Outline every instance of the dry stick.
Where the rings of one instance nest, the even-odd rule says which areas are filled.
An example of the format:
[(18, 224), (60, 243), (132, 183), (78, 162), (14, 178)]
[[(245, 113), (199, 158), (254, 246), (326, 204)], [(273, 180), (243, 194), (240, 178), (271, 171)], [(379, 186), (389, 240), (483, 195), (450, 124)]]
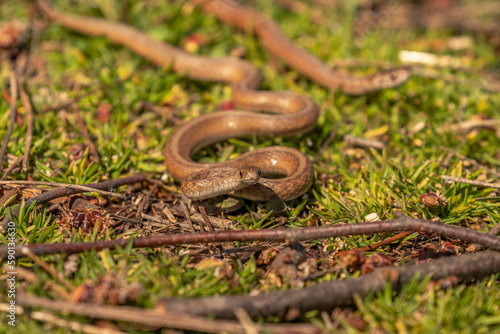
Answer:
[[(211, 225), (216, 227), (220, 229), (232, 229), (234, 225), (232, 221), (229, 219), (222, 218), (213, 216), (208, 216)], [(191, 215), (191, 219), (196, 222), (200, 222), (203, 218), (200, 213), (195, 213)]]
[[(190, 225), (184, 223), (174, 222), (150, 215), (141, 212), (141, 218), (152, 221), (159, 224), (152, 223), (151, 225), (155, 227), (168, 227), (174, 225), (187, 230), (190, 229)], [(223, 229), (232, 229), (233, 225), (231, 220), (212, 216), (208, 216), (209, 219), (212, 226)], [(114, 214), (110, 215), (115, 218), (130, 222), (136, 224), (144, 224), (147, 222), (142, 220), (132, 219), (128, 218)], [(191, 215), (192, 220), (200, 223), (203, 219), (200, 213), (195, 214)]]
[(466, 133), (476, 128), (485, 128), (495, 130), (500, 126), (500, 120), (498, 119), (485, 119), (487, 120), (479, 119), (473, 119), (475, 120), (470, 120), (466, 121), (453, 125), (451, 125), (450, 130), (453, 131), (458, 131), (462, 133)]
[(22, 250), (23, 254), (28, 257), (41, 267), (50, 275), (53, 277), (67, 289), (70, 291), (73, 290), (74, 287), (64, 278), (52, 267), (44, 261), (30, 251), (30, 250), (26, 248)]
[(386, 146), (383, 142), (369, 139), (365, 138), (355, 137), (351, 135), (347, 135), (345, 136), (344, 137), (344, 142), (348, 143), (355, 146), (372, 148), (376, 149), (381, 150)]
[(3, 168), (3, 160), (5, 156), (7, 149), (8, 143), (12, 134), (14, 128), (17, 112), (18, 87), (18, 80), (17, 75), (14, 68), (11, 69), (9, 74), (10, 86), (11, 109), (10, 120), (8, 128), (3, 142), (0, 151), (0, 172)]
[[(171, 221), (160, 218), (156, 216), (149, 215), (142, 212), (141, 213), (141, 218), (154, 222), (149, 224), (154, 227), (167, 228), (173, 225), (179, 226), (179, 228), (182, 228), (187, 230), (191, 227), (187, 224), (176, 222), (172, 223)], [(147, 223), (144, 221), (136, 220), (118, 216), (116, 215), (111, 215), (119, 219), (128, 220), (133, 223), (143, 224)]]
[(244, 328), (246, 334), (257, 334), (259, 333), (258, 326), (254, 324), (251, 318), (243, 309), (239, 308), (234, 311), (234, 313), (237, 319)]
[(100, 156), (92, 139), (89, 133), (85, 123), (82, 118), (80, 114), (79, 110), (75, 102), (72, 106), (72, 109), (75, 115), (77, 122), (77, 124), (89, 147), (90, 153), (95, 163), (99, 163)]
[(125, 332), (109, 328), (104, 328), (99, 326), (63, 319), (52, 314), (47, 312), (30, 312), (29, 315), (30, 319), (38, 320), (43, 323), (47, 324), (52, 327), (60, 327), (66, 330), (70, 330), (76, 332), (86, 334), (125, 334)]
[(105, 191), (97, 189), (87, 186), (78, 185), (52, 182), (39, 181), (17, 180), (10, 180), (6, 181), (0, 181), (0, 185), (4, 184), (25, 185), (37, 186), (40, 185), (57, 187), (61, 187), (79, 189), (83, 192), (93, 192), (102, 194), (113, 197), (124, 199), (126, 196), (122, 194), (118, 194), (113, 192)]
[(463, 183), (469, 184), (481, 187), (491, 188), (495, 188), (500, 189), (500, 183), (492, 183), (479, 181), (475, 180), (471, 180), (463, 178), (453, 177), (445, 175), (441, 175), (441, 178), (446, 181), (450, 181), (454, 182)]
[(214, 230), (214, 229), (211, 223), (207, 214), (204, 206), (200, 203), (199, 202), (198, 208), (200, 212), (202, 219), (203, 222), (205, 226), (208, 231), (213, 232)]
[[(207, 232), (198, 233), (176, 234), (129, 239), (121, 239), (104, 241), (46, 244), (16, 245), (15, 258), (23, 257), (22, 248), (28, 248), (35, 254), (39, 255), (64, 253), (71, 254), (78, 253), (89, 250), (113, 249), (117, 247), (124, 247), (131, 241), (134, 248), (157, 247), (168, 245), (173, 245), (238, 241), (242, 242), (253, 241), (283, 241), (291, 244), (295, 242), (350, 235), (369, 234), (385, 232), (391, 232), (410, 231), (443, 236), (469, 242), (477, 242), (489, 248), (500, 251), (500, 238), (490, 235), (459, 227), (447, 225), (441, 223), (423, 220), (407, 216), (403, 216), (392, 220), (369, 223), (359, 223), (318, 227), (283, 229), (242, 231), (242, 230)], [(0, 259), (5, 259), (8, 249), (4, 245), (0, 250)]]
[(19, 84), (19, 91), (22, 104), (26, 113), (26, 118), (27, 128), (25, 138), (25, 150), (23, 158), (22, 170), (25, 171), (27, 170), (30, 151), (31, 146), (33, 137), (33, 108), (29, 96), (24, 88), (23, 84)]
[[(124, 185), (140, 182), (147, 180), (147, 176), (143, 174), (137, 175), (103, 182), (83, 185), (87, 188), (86, 189), (68, 188), (60, 188), (41, 194), (30, 199), (25, 202), (25, 207), (29, 207), (34, 201), (38, 205), (46, 203), (57, 198), (68, 196), (89, 191), (90, 187), (90, 191), (101, 190), (109, 190)], [(9, 215), (5, 215), (2, 224), (2, 228), (5, 230), (10, 219)], [(11, 215), (17, 217), (22, 206), (20, 205), (11, 211)]]
[[(20, 156), (8, 167), (0, 178), (0, 181), (5, 179), (18, 164), (23, 160), (23, 156)], [(1, 166), (0, 168), (1, 170)]]
[(286, 316), (290, 310), (292, 314), (303, 313), (313, 310), (330, 310), (336, 307), (352, 304), (355, 295), (363, 296), (369, 293), (374, 293), (384, 291), (389, 281), (393, 290), (399, 290), (404, 285), (412, 281), (417, 274), (420, 281), (429, 275), (435, 280), (455, 275), (460, 280), (485, 277), (500, 272), (500, 252), (492, 251), (485, 251), (480, 253), (441, 258), (427, 263), (412, 266), (394, 267), (387, 267), (373, 273), (367, 274), (357, 278), (321, 283), (296, 291), (282, 291), (256, 296), (238, 295), (184, 299), (178, 298), (171, 298), (163, 300), (159, 306), (163, 304), (168, 311), (187, 313), (198, 315), (210, 315), (220, 318), (234, 318), (234, 309), (241, 308), (246, 311), (251, 317)]
[[(158, 223), (160, 223), (155, 226), (158, 227), (163, 227), (172, 225), (172, 223), (170, 221), (163, 219), (159, 217), (146, 214), (143, 212), (140, 213), (141, 217), (141, 218), (152, 221)], [(117, 217), (122, 218), (118, 216), (116, 216), (118, 215), (114, 215), (112, 216)], [(142, 222), (141, 220), (141, 223), (145, 223), (147, 222)]]
[[(214, 333), (226, 332), (246, 334), (244, 326), (235, 321), (219, 320), (212, 320), (184, 313), (180, 313), (162, 312), (158, 310), (145, 309), (127, 306), (101, 306), (93, 304), (75, 303), (70, 303), (66, 301), (56, 301), (44, 298), (26, 295), (25, 293), (19, 293), (16, 300), (18, 304), (24, 307), (41, 307), (47, 310), (76, 314), (94, 318), (110, 320), (131, 322), (146, 325)], [(311, 324), (292, 324), (288, 325), (272, 324), (266, 324), (264, 325), (257, 325), (261, 332), (278, 333), (292, 332), (295, 333), (320, 333), (319, 329), (315, 326)]]
[[(189, 226), (191, 230), (191, 232), (195, 233), (194, 225), (193, 224), (190, 216), (190, 212), (191, 200), (190, 200), (183, 194), (181, 194), (181, 199), (180, 203), (183, 211)], [(200, 227), (200, 231), (205, 231), (201, 222), (198, 222)]]
[[(467, 247), (466, 251), (469, 252), (476, 252), (484, 249), (485, 247), (478, 243), (473, 243), (473, 244), (468, 247)], [(498, 223), (490, 229), (486, 234), (497, 235), (500, 233), (500, 223)]]

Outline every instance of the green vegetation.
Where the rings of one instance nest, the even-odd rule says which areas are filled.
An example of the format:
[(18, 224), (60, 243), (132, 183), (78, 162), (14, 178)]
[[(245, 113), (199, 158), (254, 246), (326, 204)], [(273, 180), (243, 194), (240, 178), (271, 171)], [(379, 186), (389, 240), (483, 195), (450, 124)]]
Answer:
[[(346, 69), (357, 75), (375, 73), (378, 69), (369, 64), (373, 59), (397, 63), (399, 50), (413, 50), (467, 58), (471, 66), (463, 70), (439, 69), (437, 79), (415, 75), (401, 87), (358, 97), (347, 96), (321, 87), (271, 57), (253, 35), (232, 29), (181, 1), (94, 1), (95, 3), (59, 1), (53, 5), (68, 12), (125, 21), (156, 38), (180, 47), (194, 33), (203, 39), (196, 53), (212, 56), (227, 56), (237, 45), (246, 48), (245, 58), (262, 69), (265, 79), (262, 89), (293, 91), (310, 96), (321, 107), (321, 115), (315, 130), (305, 135), (290, 138), (231, 140), (201, 150), (196, 157), (213, 162), (228, 159), (249, 150), (274, 144), (298, 148), (314, 159), (318, 180), (306, 197), (292, 201), (284, 222), (271, 216), (258, 221), (240, 213), (231, 218), (248, 229), (276, 227), (280, 224), (296, 227), (306, 226), (318, 218), (321, 224), (360, 222), (370, 213), (377, 213), (382, 220), (392, 218), (395, 210), (414, 216), (486, 231), (500, 222), (498, 194), (491, 188), (486, 189), (464, 184), (445, 184), (440, 175), (446, 175), (498, 182), (500, 155), (497, 131), (479, 129), (468, 132), (457, 130), (453, 127), (474, 117), (499, 118), (500, 94), (486, 90), (478, 73), (480, 69), (499, 68), (498, 53), (485, 37), (470, 34), (474, 45), (463, 52), (434, 47), (454, 35), (449, 31), (384, 30), (380, 27), (365, 35), (355, 36), (351, 28), (356, 14), (353, 8), (325, 9), (322, 16), (312, 20), (310, 9), (298, 14), (263, 0), (252, 5), (274, 18), (294, 41), (317, 55), (329, 65), (334, 65), (338, 59), (355, 58), (365, 65)], [(34, 133), (28, 172), (13, 171), (9, 177), (21, 180), (29, 179), (82, 184), (144, 172), (153, 172), (158, 178), (165, 170), (161, 151), (174, 127), (170, 115), (186, 120), (214, 111), (231, 98), (230, 88), (226, 84), (199, 82), (153, 65), (130, 51), (101, 37), (87, 37), (51, 23), (32, 44), (38, 48), (32, 57), (38, 71), (25, 81), (35, 108)], [(233, 272), (230, 278), (220, 274), (220, 265), (208, 269), (197, 266), (181, 248), (167, 247), (162, 250), (138, 250), (127, 247), (121, 250), (83, 253), (76, 256), (78, 269), (66, 278), (74, 286), (94, 282), (103, 275), (115, 275), (123, 284), (140, 286), (140, 294), (133, 306), (152, 308), (160, 298), (167, 296), (193, 297), (209, 295), (245, 293), (262, 288), (262, 270), (255, 257), (224, 259)], [(366, 323), (365, 331), (410, 332), (496, 333), (500, 331), (500, 284), (498, 275), (445, 290), (427, 290), (425, 282), (410, 284), (398, 293), (391, 291), (357, 300), (357, 310), (345, 309)], [(35, 212), (32, 207), (24, 209), (17, 225), (19, 243), (31, 243), (113, 239), (117, 237), (112, 228), (101, 234), (95, 229), (91, 235), (66, 235), (53, 220), (58, 213)], [(71, 109), (49, 109), (69, 98), (77, 98), (76, 104), (101, 156), (98, 164), (90, 162), (88, 150), (75, 161), (70, 154), (71, 145), (85, 142)], [(31, 260), (22, 259), (18, 265), (35, 273), (36, 282), (19, 282), (29, 294), (56, 299), (65, 298), (54, 286), (60, 284)], [(378, 234), (320, 241), (318, 245), (331, 252), (359, 247), (383, 240), (388, 236)], [(17, 18), (26, 20), (28, 1), (8, 1), (0, 3), (0, 20)], [(26, 125), (18, 121), (8, 147), (8, 155), (18, 157), (24, 153)], [(347, 134), (387, 142), (383, 150), (350, 147), (343, 139)], [(19, 314), (17, 332), (45, 332), (45, 324)], [(438, 208), (424, 207), (418, 198), (428, 192), (439, 193), (448, 201)], [(0, 138), (5, 138), (11, 105), (3, 97), (0, 101)], [(51, 255), (41, 257), (62, 274), (67, 255)], [(298, 320), (325, 326), (320, 313), (311, 312)], [(412, 254), (420, 247), (412, 238), (405, 239), (402, 248)], [(8, 63), (0, 64), (0, 83), (8, 81)], [(104, 121), (96, 116), (99, 108), (110, 108), (109, 118)], [(347, 321), (340, 320), (339, 328), (346, 332), (357, 332)], [(144, 107), (144, 100), (163, 108), (163, 113)], [(132, 226), (129, 235), (143, 235), (139, 226)], [(85, 323), (88, 319), (72, 315), (60, 316)], [(247, 212), (260, 210), (256, 203), (247, 203)], [(306, 284), (337, 278), (328, 274)], [(325, 150), (319, 148), (333, 134), (333, 139)], [(391, 246), (380, 250), (396, 257)], [(0, 218), (6, 214), (6, 207), (0, 207)], [(1, 320), (0, 333), (8, 330)], [(170, 183), (167, 190), (180, 191)], [(273, 284), (262, 289), (279, 289)], [(124, 326), (132, 333), (139, 330)], [(59, 328), (54, 332), (68, 332)]]

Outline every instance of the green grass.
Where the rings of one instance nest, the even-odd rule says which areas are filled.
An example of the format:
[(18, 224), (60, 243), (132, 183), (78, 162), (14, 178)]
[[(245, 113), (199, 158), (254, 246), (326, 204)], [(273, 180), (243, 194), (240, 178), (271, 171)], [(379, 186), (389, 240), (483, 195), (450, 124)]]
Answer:
[[(289, 203), (291, 210), (284, 214), (288, 226), (303, 227), (318, 216), (321, 223), (356, 222), (375, 212), (383, 219), (392, 218), (395, 210), (419, 217), (486, 230), (500, 222), (499, 201), (478, 200), (492, 195), (493, 189), (481, 189), (465, 184), (444, 185), (441, 174), (499, 182), (488, 171), (499, 171), (498, 138), (494, 131), (480, 130), (469, 134), (452, 131), (451, 126), (477, 115), (499, 118), (500, 95), (482, 89), (478, 77), (459, 70), (440, 69), (440, 75), (450, 74), (470, 80), (471, 84), (414, 76), (404, 86), (358, 97), (352, 97), (326, 90), (291, 69), (280, 72), (253, 35), (232, 29), (178, 1), (108, 1), (95, 7), (83, 2), (58, 1), (55, 6), (69, 12), (126, 21), (158, 39), (180, 46), (191, 34), (200, 34), (205, 40), (198, 53), (215, 57), (228, 55), (235, 46), (243, 46), (247, 51), (245, 58), (262, 69), (265, 78), (263, 89), (293, 91), (310, 96), (322, 109), (316, 129), (309, 134), (291, 138), (232, 140), (201, 150), (196, 156), (213, 162), (225, 160), (248, 150), (273, 144), (296, 147), (314, 159), (318, 179), (307, 199), (301, 198)], [(177, 117), (186, 120), (217, 110), (221, 103), (230, 100), (230, 89), (224, 84), (192, 81), (185, 76), (157, 67), (126, 49), (99, 37), (86, 37), (53, 24), (41, 33), (40, 50), (35, 56), (44, 61), (39, 75), (27, 81), (27, 88), (37, 111), (70, 97), (79, 97), (77, 105), (101, 155), (100, 164), (88, 163), (88, 153), (81, 159), (72, 162), (68, 154), (72, 144), (84, 143), (71, 110), (36, 113), (34, 137), (29, 172), (13, 172), (10, 177), (80, 184), (143, 172), (154, 172), (159, 177), (165, 170), (161, 151), (174, 127), (164, 116), (140, 107), (142, 101), (173, 107)], [(233, 271), (233, 277), (221, 277), (216, 269), (198, 269), (180, 249), (140, 250), (127, 249), (77, 254), (78, 270), (66, 279), (74, 286), (96, 281), (99, 276), (113, 274), (141, 287), (140, 296), (132, 305), (152, 308), (157, 300), (166, 296), (194, 297), (208, 295), (246, 293), (261, 288), (262, 268), (257, 265), (255, 258), (226, 260)], [(497, 276), (445, 290), (425, 290), (425, 283), (409, 284), (399, 294), (388, 289), (383, 293), (358, 300), (356, 310), (346, 309), (366, 321), (366, 331), (415, 332), (494, 333), (500, 331), (500, 284)], [(473, 74), (482, 67), (498, 68), (498, 53), (485, 37), (471, 35), (474, 47), (462, 52), (433, 49), (433, 43), (452, 37), (450, 31), (376, 30), (357, 38), (350, 29), (355, 13), (351, 7), (339, 11), (325, 10), (318, 23), (310, 19), (310, 11), (299, 15), (265, 1), (258, 1), (257, 7), (275, 19), (292, 39), (332, 65), (339, 58), (357, 58), (366, 63), (373, 59), (396, 62), (399, 50), (412, 50), (469, 57)], [(20, 243), (76, 241), (115, 238), (114, 230), (85, 237), (64, 235), (45, 209), (33, 214), (28, 225), (30, 208), (20, 218), (17, 230)], [(63, 298), (51, 287), (59, 283), (31, 260), (20, 260), (18, 265), (35, 273), (38, 281), (28, 284), (20, 282), (30, 294), (57, 299)], [(330, 251), (350, 249), (383, 240), (383, 234), (319, 241), (316, 247)], [(347, 134), (387, 141), (384, 151), (351, 148), (342, 141)], [(25, 18), (28, 1), (9, 1), (0, 3), (0, 19)], [(244, 228), (268, 228), (280, 224), (272, 216), (259, 220), (243, 214), (233, 217)], [(24, 153), (25, 125), (17, 124), (7, 152), (16, 157)], [(443, 193), (449, 203), (438, 209), (424, 208), (418, 197), (430, 191)], [(43, 324), (26, 316), (18, 316), (16, 331), (45, 332)], [(0, 139), (6, 134), (10, 106), (3, 97), (0, 101)], [(62, 274), (67, 255), (51, 255), (42, 257)], [(104, 103), (112, 106), (111, 118), (106, 123), (96, 119), (96, 109)], [(449, 155), (450, 149), (479, 162), (480, 168)], [(310, 312), (299, 320), (324, 325), (318, 312)], [(378, 69), (368, 66), (350, 69), (356, 74), (372, 74)], [(7, 82), (8, 66), (4, 62), (0, 68), (0, 82)], [(327, 149), (317, 154), (333, 130), (336, 135)], [(357, 332), (341, 320), (339, 328), (346, 332)], [(70, 315), (60, 316), (85, 323), (88, 319)], [(410, 130), (423, 121), (426, 125), (415, 134)], [(247, 203), (247, 211), (260, 210), (255, 203)], [(8, 331), (2, 321), (0, 332)], [(328, 275), (316, 281), (334, 279)], [(7, 212), (1, 207), (0, 218)], [(130, 232), (140, 236), (141, 230)]]

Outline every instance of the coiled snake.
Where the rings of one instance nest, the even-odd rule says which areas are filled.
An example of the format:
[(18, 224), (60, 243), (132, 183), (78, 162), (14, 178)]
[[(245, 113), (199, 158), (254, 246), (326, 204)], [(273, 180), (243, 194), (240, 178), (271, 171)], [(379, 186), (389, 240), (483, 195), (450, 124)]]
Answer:
[[(182, 182), (182, 191), (188, 198), (201, 199), (224, 193), (230, 193), (243, 198), (265, 201), (277, 196), (283, 200), (291, 200), (303, 194), (311, 185), (313, 177), (313, 164), (306, 155), (293, 148), (273, 146), (245, 153), (229, 161), (213, 165), (196, 163), (191, 159), (191, 155), (202, 147), (232, 137), (247, 137), (255, 134), (269, 136), (288, 136), (309, 131), (315, 126), (319, 114), (318, 107), (309, 97), (290, 92), (258, 91), (262, 78), (260, 71), (247, 61), (231, 58), (213, 58), (190, 54), (172, 46), (153, 39), (145, 34), (127, 25), (89, 17), (71, 15), (55, 10), (43, 0), (38, 0), (39, 6), (49, 17), (66, 27), (85, 34), (105, 36), (115, 42), (122, 44), (142, 56), (161, 66), (169, 66), (174, 72), (186, 73), (191, 79), (227, 82), (232, 84), (233, 103), (242, 109), (269, 112), (265, 114), (240, 110), (217, 112), (201, 116), (180, 126), (170, 137), (164, 150), (164, 158), (168, 172), (176, 179)], [(224, 22), (242, 28), (251, 27), (267, 49), (316, 82), (331, 89), (339, 89), (344, 93), (357, 95), (376, 90), (396, 86), (406, 81), (411, 73), (406, 69), (398, 69), (378, 73), (370, 77), (356, 78), (342, 75), (326, 67), (319, 59), (291, 42), (274, 21), (250, 8), (225, 0), (204, 1), (194, 0), (208, 13), (216, 15)], [(276, 179), (259, 177), (278, 174), (285, 177)]]

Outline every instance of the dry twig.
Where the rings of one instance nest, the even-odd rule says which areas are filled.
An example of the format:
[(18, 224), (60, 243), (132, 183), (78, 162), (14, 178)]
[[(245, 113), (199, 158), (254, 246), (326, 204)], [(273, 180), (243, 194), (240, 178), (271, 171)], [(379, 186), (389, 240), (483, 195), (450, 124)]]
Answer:
[[(0, 181), (3, 180), (5, 180), (10, 173), (14, 170), (23, 159), (23, 156), (18, 156), (15, 161), (10, 164), (8, 168), (4, 171), (3, 175), (0, 177)], [(1, 166), (0, 168), (1, 170)]]
[[(483, 250), (485, 247), (483, 245), (476, 243), (471, 244), (466, 250), (468, 252), (477, 252)], [(500, 232), (500, 223), (498, 223), (488, 231), (487, 234), (496, 235), (498, 235)]]
[(69, 282), (65, 279), (52, 267), (44, 261), (34, 254), (28, 249), (27, 250), (26, 248), (22, 250), (23, 254), (28, 257), (32, 260), (42, 268), (50, 275), (53, 277), (67, 289), (70, 291), (74, 288)]
[(376, 149), (381, 150), (386, 146), (383, 142), (369, 139), (365, 138), (355, 137), (350, 135), (346, 135), (344, 138), (344, 142), (348, 143), (355, 146), (362, 147), (372, 148)]
[[(15, 301), (20, 305), (26, 307), (41, 307), (48, 310), (64, 312), (68, 312), (94, 318), (130, 322), (152, 326), (216, 333), (224, 332), (237, 333), (246, 333), (244, 326), (235, 321), (219, 320), (211, 320), (204, 317), (195, 316), (184, 313), (175, 313), (157, 310), (144, 309), (127, 306), (102, 306), (91, 304), (81, 304), (69, 303), (65, 301), (57, 301), (33, 296), (29, 296), (24, 293), (20, 293)], [(261, 332), (274, 333), (283, 333), (287, 332), (300, 333), (320, 333), (319, 329), (315, 326), (311, 324), (296, 324), (274, 324), (256, 325)]]
[(11, 111), (9, 125), (3, 141), (2, 146), (0, 150), (0, 172), (3, 168), (3, 160), (5, 156), (7, 149), (8, 143), (12, 134), (14, 128), (17, 112), (18, 87), (18, 80), (17, 75), (15, 69), (11, 69), (9, 75), (10, 87)]
[(500, 271), (500, 252), (490, 251), (485, 251), (478, 253), (437, 259), (427, 263), (417, 265), (398, 267), (385, 267), (373, 273), (367, 274), (357, 278), (321, 283), (297, 291), (280, 291), (256, 296), (238, 295), (184, 299), (178, 298), (171, 298), (165, 299), (160, 303), (170, 311), (188, 313), (196, 315), (210, 315), (220, 318), (234, 318), (234, 310), (240, 308), (244, 310), (252, 317), (264, 317), (273, 316), (286, 317), (291, 314), (299, 315), (312, 310), (330, 310), (336, 307), (352, 304), (355, 296), (360, 296), (385, 290), (389, 282), (393, 290), (397, 290), (414, 279), (418, 274), (418, 279), (422, 280), (428, 276), (435, 280), (451, 276), (455, 276), (462, 280), (485, 277)]
[[(44, 204), (48, 202), (57, 198), (68, 196), (80, 193), (89, 191), (90, 190), (85, 190), (65, 187), (57, 189), (41, 194), (30, 199), (25, 202), (25, 207), (29, 207), (35, 201), (37, 205)], [(92, 189), (90, 191), (109, 189), (107, 190), (112, 189), (123, 185), (135, 183), (140, 182), (147, 180), (147, 176), (143, 174), (139, 175), (112, 180), (99, 183), (88, 184), (84, 186)], [(21, 209), (21, 205), (20, 205), (11, 211), (11, 216), (17, 217)], [(8, 223), (10, 219), (8, 214), (3, 218), (2, 227), (5, 230)]]
[[(406, 216), (402, 216), (395, 219), (368, 223), (359, 223), (316, 227), (268, 230), (241, 230), (175, 234), (138, 238), (88, 242), (44, 244), (16, 245), (15, 257), (22, 257), (22, 248), (28, 248), (35, 254), (39, 255), (65, 253), (70, 254), (91, 250), (113, 249), (117, 247), (124, 247), (131, 242), (133, 248), (158, 247), (168, 245), (174, 245), (238, 241), (242, 242), (267, 240), (272, 241), (283, 241), (290, 244), (301, 241), (312, 240), (350, 235), (369, 234), (373, 233), (409, 231), (433, 234), (469, 242), (477, 242), (489, 248), (500, 251), (500, 238), (494, 236), (463, 228)], [(4, 245), (0, 250), (0, 259), (6, 258), (8, 249)]]
[(441, 175), (441, 178), (446, 181), (456, 182), (469, 184), (481, 187), (490, 188), (495, 188), (500, 189), (500, 183), (492, 183), (474, 180), (467, 179), (463, 178), (453, 177), (445, 175)]
[(38, 181), (18, 180), (9, 180), (7, 181), (0, 181), (0, 185), (3, 184), (26, 185), (37, 186), (41, 185), (46, 186), (61, 187), (77, 189), (82, 190), (82, 192), (93, 192), (98, 193), (109, 196), (124, 199), (125, 195), (93, 188), (88, 186), (77, 185), (53, 182)]

